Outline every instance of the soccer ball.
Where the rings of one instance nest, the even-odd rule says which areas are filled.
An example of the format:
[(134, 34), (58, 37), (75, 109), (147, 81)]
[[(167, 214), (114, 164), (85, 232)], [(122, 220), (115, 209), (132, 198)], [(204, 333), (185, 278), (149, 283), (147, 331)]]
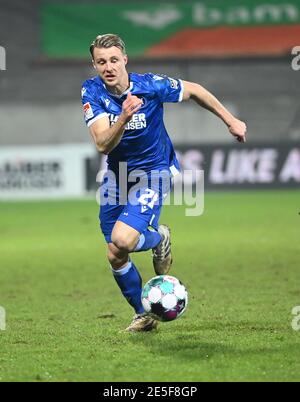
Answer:
[(188, 295), (185, 287), (177, 278), (167, 275), (161, 275), (153, 278), (146, 283), (142, 291), (142, 297), (141, 295), (142, 302), (145, 312), (152, 316), (159, 321), (171, 321), (176, 319), (184, 313), (188, 303)]

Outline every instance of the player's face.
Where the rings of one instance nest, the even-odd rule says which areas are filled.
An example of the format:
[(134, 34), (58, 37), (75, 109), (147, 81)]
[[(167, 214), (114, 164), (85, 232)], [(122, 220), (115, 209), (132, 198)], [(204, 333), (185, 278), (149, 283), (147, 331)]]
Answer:
[(122, 83), (127, 77), (126, 65), (128, 60), (126, 55), (124, 55), (120, 49), (116, 47), (109, 48), (94, 48), (94, 58), (93, 63), (96, 70), (99, 75), (103, 80), (106, 85), (113, 87), (117, 85)]

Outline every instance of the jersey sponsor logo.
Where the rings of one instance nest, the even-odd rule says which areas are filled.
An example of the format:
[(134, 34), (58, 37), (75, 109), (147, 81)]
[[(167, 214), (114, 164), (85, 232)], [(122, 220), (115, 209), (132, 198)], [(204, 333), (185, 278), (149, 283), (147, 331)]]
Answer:
[[(125, 129), (126, 130), (134, 130), (143, 129), (147, 127), (146, 116), (144, 113), (138, 113), (133, 115), (131, 120), (126, 124)], [(110, 114), (109, 113), (109, 117), (110, 125), (111, 125), (115, 124), (119, 117), (118, 115)]]
[(88, 120), (94, 117), (94, 114), (91, 106), (89, 102), (88, 102), (84, 104), (83, 107), (85, 118), (85, 120)]

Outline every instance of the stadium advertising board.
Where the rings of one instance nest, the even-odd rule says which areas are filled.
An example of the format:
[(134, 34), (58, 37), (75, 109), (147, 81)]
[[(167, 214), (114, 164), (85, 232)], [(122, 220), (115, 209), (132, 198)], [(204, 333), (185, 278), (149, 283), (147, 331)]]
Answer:
[[(96, 192), (99, 186), (99, 171), (106, 170), (106, 157), (96, 152), (92, 144), (67, 144), (55, 146), (16, 147), (2, 148), (0, 152), (0, 200), (11, 199), (30, 199), (75, 198), (84, 196)], [(204, 171), (205, 190), (236, 189), (300, 188), (300, 146), (296, 144), (258, 145), (250, 145), (215, 145), (177, 146), (176, 150), (182, 169), (192, 173), (188, 175), (178, 175), (174, 179), (177, 183), (184, 180), (184, 185), (192, 185), (201, 177), (198, 173)]]
[(283, 188), (292, 187), (299, 188), (300, 182), (300, 147), (289, 145), (251, 145), (242, 146), (206, 146), (189, 149), (185, 148), (179, 149), (179, 155), (183, 168), (189, 167), (192, 159), (193, 168), (204, 170), (205, 184), (205, 189), (254, 188)]
[(84, 159), (94, 154), (94, 149), (92, 145), (84, 145), (68, 144), (70, 145), (15, 147), (5, 147), (0, 150), (0, 199), (38, 199), (79, 197), (85, 194)]
[[(92, 4), (43, 4), (41, 12), (42, 18), (42, 55), (51, 58), (88, 58), (88, 45), (97, 33), (117, 32), (126, 43), (127, 51), (130, 57), (192, 57), (199, 56), (276, 55), (285, 55), (290, 53), (290, 49), (297, 44), (300, 33), (300, 4), (298, 0), (266, 0), (262, 2), (258, 0), (201, 0), (188, 0), (184, 2), (172, 1), (161, 4), (161, 2), (127, 2)], [(76, 36), (73, 30), (72, 21), (76, 21)]]
[[(176, 151), (181, 164), (182, 170), (188, 170), (195, 171), (195, 174), (185, 176), (190, 180), (191, 177), (197, 180), (197, 171), (204, 171), (205, 190), (232, 189), (255, 189), (278, 188), (299, 188), (300, 184), (300, 146), (296, 144), (260, 145), (262, 144), (240, 145), (236, 145), (204, 145), (176, 147)], [(86, 186), (87, 191), (95, 191), (99, 185), (96, 181), (98, 171), (105, 168), (105, 158), (95, 154), (93, 158), (88, 158), (86, 162)], [(182, 180), (182, 176), (178, 175), (173, 179), (177, 181)], [(195, 184), (191, 182), (186, 184)]]

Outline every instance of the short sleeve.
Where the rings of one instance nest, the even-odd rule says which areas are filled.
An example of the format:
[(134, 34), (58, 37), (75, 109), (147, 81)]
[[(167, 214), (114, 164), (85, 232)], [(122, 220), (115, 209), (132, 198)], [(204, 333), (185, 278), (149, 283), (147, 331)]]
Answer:
[(83, 107), (84, 117), (86, 123), (88, 127), (92, 125), (95, 121), (105, 116), (108, 116), (107, 112), (106, 112), (101, 104), (101, 101), (96, 99), (96, 97), (93, 93), (91, 89), (84, 85), (82, 87), (81, 94)]
[(163, 102), (181, 102), (183, 97), (183, 91), (184, 89), (182, 81), (179, 79), (171, 78), (165, 75), (159, 75), (149, 74), (151, 78), (153, 87), (155, 91), (158, 95), (162, 103)]

